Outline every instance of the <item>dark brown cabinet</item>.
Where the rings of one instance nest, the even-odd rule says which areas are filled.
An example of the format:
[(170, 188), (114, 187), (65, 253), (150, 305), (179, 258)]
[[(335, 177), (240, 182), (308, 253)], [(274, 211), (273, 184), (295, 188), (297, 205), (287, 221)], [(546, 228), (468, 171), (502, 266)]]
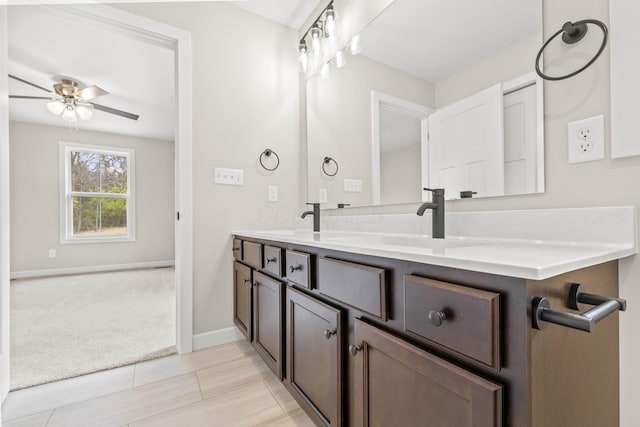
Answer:
[(237, 326), (245, 336), (248, 341), (252, 342), (252, 272), (251, 268), (239, 262), (234, 261), (234, 321)]
[(283, 304), (283, 295), (284, 284), (279, 281), (259, 272), (255, 272), (253, 278), (253, 343), (254, 347), (272, 371), (281, 379), (283, 378), (283, 319), (284, 315)]
[(342, 426), (342, 340), (341, 311), (292, 288), (287, 288), (286, 312), (287, 330), (287, 382), (290, 390), (310, 406), (315, 422), (330, 426)]
[(235, 322), (268, 365), (283, 379), (286, 387), (317, 426), (562, 427), (570, 425), (619, 426), (618, 324), (617, 314), (599, 323), (592, 334), (551, 324), (545, 331), (531, 328), (531, 304), (535, 297), (545, 296), (552, 306), (571, 312), (566, 302), (571, 283), (579, 283), (592, 294), (618, 295), (618, 264), (613, 261), (537, 281), (407, 261), (240, 236), (234, 241), (234, 270)]
[(497, 427), (502, 425), (502, 387), (473, 374), (360, 320), (355, 320), (354, 337), (356, 344), (349, 348), (355, 360), (355, 417), (357, 426), (436, 426), (459, 427)]

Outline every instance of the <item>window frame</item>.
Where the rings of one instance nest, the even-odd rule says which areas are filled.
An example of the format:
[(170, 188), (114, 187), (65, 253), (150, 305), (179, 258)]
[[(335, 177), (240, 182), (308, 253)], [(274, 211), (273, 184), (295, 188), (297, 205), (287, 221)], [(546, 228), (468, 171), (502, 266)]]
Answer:
[[(59, 167), (60, 177), (59, 181), (60, 189), (60, 215), (59, 236), (61, 244), (124, 242), (136, 241), (135, 225), (135, 150), (121, 147), (93, 145), (60, 141), (59, 150)], [(72, 151), (121, 156), (127, 158), (127, 194), (117, 193), (80, 192), (71, 190), (71, 155)], [(122, 198), (127, 199), (127, 234), (121, 235), (89, 236), (85, 237), (73, 235), (73, 207), (72, 203), (73, 197)]]

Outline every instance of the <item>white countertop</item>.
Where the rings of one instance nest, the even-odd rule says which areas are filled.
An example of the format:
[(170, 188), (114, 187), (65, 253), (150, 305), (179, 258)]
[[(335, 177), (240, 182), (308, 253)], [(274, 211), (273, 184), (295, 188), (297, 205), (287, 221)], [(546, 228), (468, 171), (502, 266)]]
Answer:
[(293, 244), (402, 260), (527, 279), (540, 280), (582, 268), (629, 256), (637, 253), (635, 242), (623, 243), (597, 242), (581, 243), (573, 241), (546, 241), (540, 240), (469, 238), (452, 236), (445, 239), (433, 239), (426, 235), (416, 234), (383, 233), (339, 231), (323, 231), (316, 233), (306, 230), (275, 230), (273, 231), (233, 231), (232, 234), (245, 237)]

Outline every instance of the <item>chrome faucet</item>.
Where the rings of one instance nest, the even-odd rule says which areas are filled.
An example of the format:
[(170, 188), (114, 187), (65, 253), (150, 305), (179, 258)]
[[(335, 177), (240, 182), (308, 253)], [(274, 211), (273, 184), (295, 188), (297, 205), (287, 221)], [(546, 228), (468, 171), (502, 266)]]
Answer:
[(313, 215), (314, 219), (313, 224), (313, 231), (315, 232), (319, 232), (320, 230), (320, 203), (306, 203), (307, 205), (311, 205), (313, 206), (313, 210), (306, 211), (302, 213), (301, 218), (304, 218), (303, 219), (308, 215)]
[(432, 191), (432, 201), (423, 203), (418, 209), (417, 215), (422, 216), (427, 209), (433, 209), (432, 218), (432, 238), (444, 238), (445, 224), (445, 216), (444, 189), (434, 189), (424, 188), (425, 191)]

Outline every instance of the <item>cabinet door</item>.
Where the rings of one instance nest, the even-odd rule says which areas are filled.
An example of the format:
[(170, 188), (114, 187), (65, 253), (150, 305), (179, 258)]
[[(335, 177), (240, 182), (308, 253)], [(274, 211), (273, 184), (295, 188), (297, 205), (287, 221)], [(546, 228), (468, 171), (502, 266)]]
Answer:
[(234, 319), (235, 323), (245, 336), (250, 343), (252, 339), (252, 270), (247, 266), (236, 261), (234, 264)]
[(253, 344), (256, 350), (262, 357), (265, 362), (276, 375), (282, 380), (283, 374), (282, 370), (283, 366), (282, 356), (283, 352), (282, 326), (283, 328), (283, 309), (282, 304), (283, 292), (283, 284), (279, 281), (271, 278), (259, 272), (255, 272), (253, 279), (253, 334), (254, 340)]
[(355, 356), (355, 417), (357, 426), (403, 426), (496, 427), (502, 425), (502, 386), (492, 383), (410, 344), (382, 330), (356, 319), (353, 333), (358, 347), (349, 347)]
[(328, 426), (340, 426), (342, 422), (342, 396), (340, 343), (342, 338), (340, 310), (334, 308), (291, 288), (287, 288), (287, 381), (296, 395), (310, 406), (318, 421)]

